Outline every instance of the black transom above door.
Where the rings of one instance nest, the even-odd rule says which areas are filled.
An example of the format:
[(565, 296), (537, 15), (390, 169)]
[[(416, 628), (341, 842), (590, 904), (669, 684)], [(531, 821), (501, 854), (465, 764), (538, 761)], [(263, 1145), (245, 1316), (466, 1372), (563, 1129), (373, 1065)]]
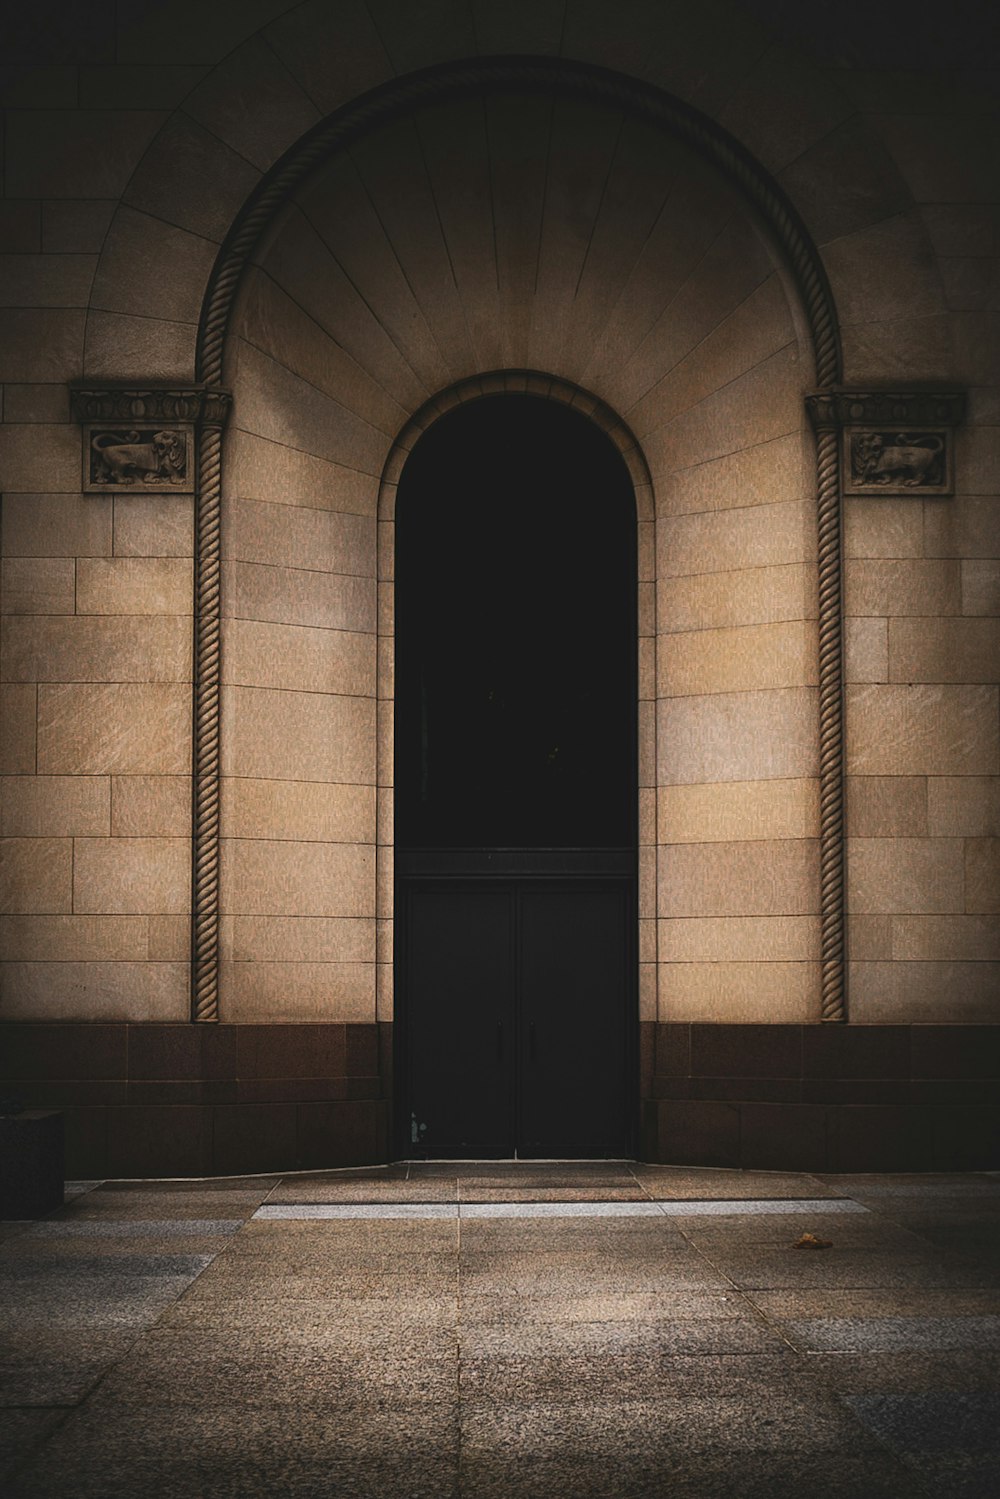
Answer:
[(402, 1153), (432, 1156), (580, 1156), (630, 1153), (634, 1110), (636, 735), (635, 508), (628, 472), (613, 445), (586, 417), (566, 406), (529, 396), (506, 395), (469, 402), (446, 415), (420, 439), (401, 476), (396, 509), (395, 900), (399, 1147)]

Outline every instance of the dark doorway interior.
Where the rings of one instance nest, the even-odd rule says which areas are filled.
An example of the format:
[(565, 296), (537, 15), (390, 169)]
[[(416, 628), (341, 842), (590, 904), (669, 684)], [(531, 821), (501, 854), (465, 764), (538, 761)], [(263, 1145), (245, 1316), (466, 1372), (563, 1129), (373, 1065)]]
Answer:
[(634, 1119), (636, 759), (635, 501), (624, 462), (604, 433), (573, 408), (532, 396), (505, 395), (469, 402), (443, 417), (420, 439), (401, 476), (396, 511), (396, 721), (395, 725), (396, 977), (402, 1154), (437, 1156), (586, 1156), (630, 1153)]

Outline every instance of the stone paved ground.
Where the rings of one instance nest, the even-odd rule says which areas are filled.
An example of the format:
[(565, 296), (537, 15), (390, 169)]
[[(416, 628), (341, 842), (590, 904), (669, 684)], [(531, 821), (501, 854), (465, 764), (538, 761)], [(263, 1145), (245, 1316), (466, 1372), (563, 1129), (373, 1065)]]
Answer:
[[(897, 1499), (995, 1499), (1000, 1492), (1000, 1176), (832, 1176), (656, 1168), (616, 1163), (556, 1165), (483, 1163), (235, 1180), (76, 1184), (63, 1210), (39, 1223), (0, 1225), (0, 1323), (3, 1327), (0, 1492), (7, 1499), (230, 1499), (258, 1495), (603, 1499)], [(825, 1249), (793, 1248), (804, 1232), (830, 1242)]]

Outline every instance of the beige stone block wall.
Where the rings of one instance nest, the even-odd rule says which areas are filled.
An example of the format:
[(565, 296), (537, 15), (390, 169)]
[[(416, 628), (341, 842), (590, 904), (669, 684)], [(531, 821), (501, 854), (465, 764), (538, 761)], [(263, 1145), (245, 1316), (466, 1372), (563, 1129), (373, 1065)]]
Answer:
[[(10, 69), (0, 325), (4, 409), (0, 768), (10, 921), (56, 922), (5, 973), (0, 1014), (183, 1018), (186, 940), (176, 884), (139, 883), (154, 911), (76, 912), (74, 847), (185, 840), (190, 750), (190, 501), (79, 495), (79, 431), (68, 422), (67, 379), (190, 378), (204, 279), (237, 210), (264, 171), (325, 112), (407, 70), (478, 52), (561, 54), (633, 74), (721, 120), (780, 180), (821, 248), (840, 311), (847, 383), (950, 380), (971, 389), (953, 499), (848, 500), (845, 509), (849, 831), (851, 836), (853, 1015), (863, 1020), (996, 1018), (1000, 983), (985, 932), (999, 835), (997, 447), (1000, 424), (994, 209), (983, 201), (990, 165), (974, 66), (965, 70), (962, 100), (866, 37), (863, 67), (829, 70), (824, 41), (805, 16), (794, 49), (739, 7), (672, 15), (641, 5), (625, 24), (613, 5), (433, 1), (422, 7), (288, 7), (270, 2), (246, 8), (170, 10), (168, 63), (160, 14), (126, 5), (78, 51), (55, 8), (46, 24), (53, 65)], [(643, 648), (641, 781), (648, 792), (642, 816), (642, 1014), (673, 1018), (773, 1020), (816, 1017), (814, 954), (804, 934), (816, 911), (812, 861), (777, 850), (816, 838), (815, 523), (810, 444), (801, 429), (801, 396), (813, 377), (770, 250), (721, 181), (660, 135), (575, 102), (460, 103), (396, 125), (316, 177), (257, 259), (229, 372), (238, 407), (227, 441), (225, 836), (266, 848), (254, 867), (261, 890), (288, 890), (276, 848), (379, 850), (377, 889), (391, 891), (391, 608), (376, 604), (373, 534), (380, 466), (406, 416), (450, 381), (500, 365), (539, 364), (596, 391), (634, 426), (654, 470), (657, 517), (654, 663)], [(227, 948), (226, 992), (264, 1019), (271, 993), (304, 1018), (370, 1010), (370, 954), (343, 956), (330, 927), (329, 946), (292, 945), (256, 962)], [(656, 894), (690, 846), (692, 890), (720, 907), (659, 920), (738, 924), (681, 928), (656, 980)], [(391, 914), (380, 906), (379, 1014), (391, 1015)], [(763, 915), (739, 908), (739, 885), (781, 886), (783, 909)], [(273, 914), (273, 921), (372, 921), (368, 916)], [(705, 849), (737, 849), (719, 866)]]
[(996, 918), (1000, 868), (996, 852), (1000, 810), (1000, 737), (997, 724), (1000, 672), (1000, 608), (995, 585), (1000, 534), (995, 501), (966, 491), (997, 486), (997, 474), (978, 455), (992, 452), (991, 427), (961, 433), (956, 459), (959, 494), (950, 500), (849, 500), (846, 504), (846, 563), (848, 750), (847, 808), (852, 1017), (865, 1022), (997, 1020), (1000, 1001), (1000, 962)]
[[(24, 110), (14, 123), (8, 188), (29, 199), (41, 189), (48, 201), (29, 232), (1, 258), (6, 337), (3, 354), (2, 569), (0, 576), (0, 710), (2, 714), (0, 852), (3, 916), (0, 1016), (13, 1019), (184, 1019), (188, 1012), (192, 510), (190, 497), (80, 494), (81, 432), (72, 420), (66, 382), (84, 375), (84, 314), (93, 293), (100, 307), (126, 307), (126, 280), (140, 275), (155, 244), (165, 269), (179, 248), (168, 230), (149, 221), (131, 243), (132, 267), (112, 257), (95, 283), (95, 269), (117, 196), (164, 117), (146, 104), (134, 110), (64, 108)], [(156, 375), (154, 366), (129, 369), (124, 345), (103, 373)], [(209, 265), (212, 250), (200, 241), (198, 265)], [(190, 309), (199, 300), (189, 281), (185, 292)]]
[(375, 498), (382, 451), (389, 438), (370, 425), (372, 416), (386, 424), (401, 420), (402, 411), (361, 376), (323, 328), (271, 279), (259, 274), (250, 279), (239, 310), (241, 339), (232, 370), (237, 405), (227, 445), (223, 549), (223, 709), (221, 1015), (225, 1020), (370, 1021), (376, 1017), (376, 729), (377, 651)]

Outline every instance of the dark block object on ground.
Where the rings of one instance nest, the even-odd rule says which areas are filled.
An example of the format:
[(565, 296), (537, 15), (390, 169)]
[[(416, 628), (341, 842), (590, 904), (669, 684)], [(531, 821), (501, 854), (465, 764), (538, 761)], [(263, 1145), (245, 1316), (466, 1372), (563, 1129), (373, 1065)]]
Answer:
[(0, 1219), (30, 1219), (42, 1217), (62, 1204), (64, 1193), (65, 1122), (62, 1112), (51, 1110), (29, 1110), (16, 1114), (0, 1115)]

